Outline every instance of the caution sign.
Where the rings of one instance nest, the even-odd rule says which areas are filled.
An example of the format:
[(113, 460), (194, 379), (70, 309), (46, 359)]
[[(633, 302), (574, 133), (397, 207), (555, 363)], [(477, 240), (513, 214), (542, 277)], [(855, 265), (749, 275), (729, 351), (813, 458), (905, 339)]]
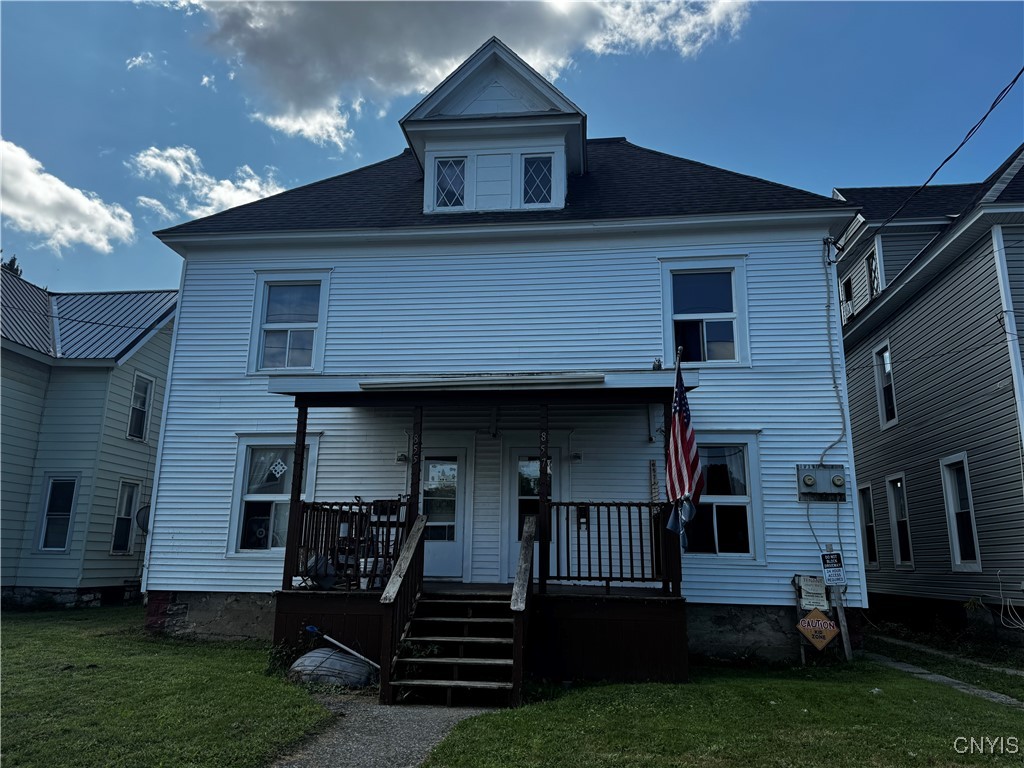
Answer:
[(814, 609), (798, 622), (797, 628), (818, 651), (822, 650), (840, 633), (836, 623), (819, 610)]
[(825, 552), (821, 554), (822, 566), (826, 585), (846, 585), (847, 581), (841, 553), (837, 552)]

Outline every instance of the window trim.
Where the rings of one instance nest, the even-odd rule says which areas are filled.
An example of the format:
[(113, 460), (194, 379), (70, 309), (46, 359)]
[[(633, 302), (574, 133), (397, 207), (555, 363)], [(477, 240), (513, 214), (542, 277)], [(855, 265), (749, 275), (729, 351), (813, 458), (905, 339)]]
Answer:
[[(683, 557), (699, 560), (707, 560), (714, 559), (718, 562), (727, 562), (731, 565), (766, 565), (764, 530), (764, 502), (760, 483), (761, 467), (758, 434), (748, 432), (702, 431), (698, 435), (698, 451), (702, 446), (732, 445), (743, 444), (746, 450), (746, 463), (748, 487), (747, 502), (749, 506), (748, 523), (748, 533), (751, 549), (751, 553), (733, 553), (685, 552)], [(703, 493), (699, 503), (706, 503), (709, 499), (719, 503), (728, 504), (730, 499), (737, 499), (742, 497), (709, 496)], [(715, 530), (716, 542), (717, 547), (717, 530)]]
[[(156, 381), (153, 377), (135, 370), (128, 409), (128, 416), (125, 433), (126, 439), (145, 443), (149, 443), (149, 437), (153, 407), (153, 402), (155, 398)], [(137, 436), (131, 434), (132, 412), (135, 407), (134, 401), (137, 384), (140, 378), (146, 380), (150, 386), (149, 395), (145, 412), (145, 418), (141, 437)]]
[[(909, 499), (907, 491), (906, 472), (900, 472), (885, 476), (886, 489), (890, 526), (891, 539), (892, 543), (894, 568), (898, 570), (915, 570), (910, 514)], [(910, 557), (909, 561), (901, 561), (899, 553), (899, 537), (896, 514), (896, 506), (894, 500), (893, 483), (898, 480), (902, 482), (902, 491), (904, 504), (907, 514), (907, 534)]]
[[(36, 539), (36, 552), (48, 554), (67, 554), (70, 550), (73, 537), (77, 506), (81, 487), (81, 473), (75, 472), (66, 473), (58, 472), (48, 472), (43, 475), (42, 498), (42, 503), (39, 515), (38, 528)], [(52, 484), (56, 481), (73, 481), (75, 485), (72, 497), (67, 531), (64, 546), (60, 548), (48, 547), (44, 546), (46, 531), (47, 511), (52, 491)]]
[[(287, 446), (294, 453), (295, 433), (239, 433), (236, 450), (230, 522), (226, 547), (226, 556), (231, 557), (266, 558), (282, 558), (285, 547), (269, 547), (265, 550), (257, 549), (241, 549), (241, 537), (242, 508), (249, 452), (250, 448)], [(308, 456), (302, 500), (313, 500), (315, 496), (316, 472), (320, 433), (307, 433), (305, 445), (308, 451)]]
[[(255, 272), (256, 280), (255, 284), (250, 342), (248, 374), (253, 375), (284, 376), (291, 375), (307, 375), (311, 373), (322, 373), (326, 338), (331, 269), (284, 270), (260, 270)], [(262, 368), (264, 320), (269, 289), (271, 285), (308, 284), (319, 283), (320, 292), (317, 324), (302, 323), (291, 327), (313, 328), (314, 334), (311, 367)]]
[[(877, 529), (877, 515), (873, 495), (873, 489), (871, 483), (857, 485), (857, 503), (859, 508), (862, 538), (862, 543), (864, 550), (864, 562), (866, 570), (879, 570), (880, 564)], [(874, 543), (875, 561), (869, 560), (868, 533), (861, 496), (862, 491), (867, 491), (867, 496), (871, 504), (872, 518), (872, 524), (871, 537)]]
[[(880, 429), (884, 430), (896, 426), (899, 422), (899, 409), (897, 401), (895, 381), (895, 367), (893, 363), (892, 345), (887, 337), (883, 342), (874, 347), (871, 352), (871, 363), (873, 371)], [(879, 355), (886, 349), (889, 353), (892, 384), (892, 390), (893, 408), (895, 415), (893, 419), (886, 421), (884, 394), (883, 373), (878, 361)]]
[[(953, 572), (982, 573), (981, 552), (977, 532), (977, 523), (967, 452), (963, 451), (940, 459), (940, 472), (942, 480), (944, 506), (946, 510), (947, 529), (949, 537), (951, 564)], [(977, 560), (964, 562), (961, 557), (956, 521), (956, 510), (953, 505), (957, 497), (951, 466), (963, 463), (966, 482), (972, 533)]]
[[(747, 297), (746, 257), (741, 255), (707, 256), (696, 258), (676, 258), (662, 259), (663, 337), (664, 360), (667, 366), (674, 365), (676, 353), (674, 323), (678, 315), (674, 313), (673, 296), (673, 276), (677, 274), (711, 272), (732, 272), (733, 313), (714, 314), (721, 319), (731, 319), (734, 323), (734, 341), (736, 358), (732, 360), (711, 360), (683, 362), (682, 368), (723, 367), (750, 367), (749, 344), (749, 327)], [(679, 315), (680, 318), (703, 319), (709, 316)]]
[[(142, 494), (142, 483), (139, 479), (120, 477), (113, 512), (111, 535), (111, 542), (109, 552), (110, 556), (121, 557), (133, 555), (136, 535), (135, 522), (135, 515), (140, 505)], [(114, 550), (114, 544), (116, 537), (117, 519), (125, 519), (125, 516), (120, 515), (121, 489), (126, 485), (135, 485), (137, 490), (135, 500), (136, 509), (131, 511), (126, 517), (130, 521), (128, 539), (128, 545), (126, 550)]]

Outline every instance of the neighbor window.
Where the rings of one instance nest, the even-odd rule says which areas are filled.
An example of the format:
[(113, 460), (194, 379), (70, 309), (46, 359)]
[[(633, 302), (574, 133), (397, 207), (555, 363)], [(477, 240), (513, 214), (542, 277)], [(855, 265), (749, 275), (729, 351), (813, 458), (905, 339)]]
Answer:
[[(274, 444), (262, 442), (257, 438), (245, 438), (240, 445), (240, 463), (241, 467), (237, 545), (239, 550), (265, 550), (283, 548), (286, 544), (294, 454), (294, 444), (284, 440)], [(309, 495), (309, 482), (314, 473), (311, 462), (315, 460), (315, 442), (306, 445), (305, 466), (302, 499)]]
[(148, 432), (149, 416), (154, 387), (154, 380), (136, 372), (131, 399), (127, 431), (127, 437), (140, 440), (145, 440)]
[(854, 314), (854, 306), (853, 301), (854, 297), (852, 279), (853, 278), (847, 277), (842, 284), (841, 310), (842, 322), (847, 324)]
[(752, 496), (748, 458), (748, 446), (744, 444), (699, 444), (698, 448), (704, 475), (705, 483), (695, 516), (686, 526), (687, 552), (735, 555), (750, 555), (754, 554), (753, 537)]
[(676, 272), (672, 273), (672, 319), (675, 347), (683, 350), (682, 358), (683, 362), (726, 361), (737, 361), (737, 313), (734, 299), (733, 270)]
[(464, 207), (465, 200), (466, 158), (440, 158), (436, 160), (435, 171), (435, 207), (440, 208)]
[(270, 273), (260, 275), (257, 284), (257, 303), (255, 315), (253, 359), (252, 371), (274, 372), (313, 371), (320, 369), (324, 339), (328, 280), (323, 271), (282, 274)]
[(887, 487), (890, 512), (890, 520), (892, 531), (894, 559), (896, 566), (913, 566), (913, 558), (908, 508), (905, 484), (905, 475), (887, 477)]
[(76, 494), (77, 478), (68, 478), (52, 477), (47, 480), (42, 533), (40, 539), (40, 550), (67, 550), (70, 531), (70, 525)]
[(981, 568), (966, 452), (943, 459), (940, 463), (946, 507), (953, 569), (959, 571), (980, 571)]
[(877, 540), (871, 487), (869, 485), (858, 488), (858, 497), (860, 505), (865, 549), (865, 560), (867, 566), (878, 567)]
[(129, 554), (132, 550), (132, 536), (134, 521), (134, 515), (137, 509), (140, 490), (140, 484), (127, 481), (121, 481), (119, 489), (115, 513), (111, 549), (111, 554)]
[(865, 263), (866, 276), (868, 284), (869, 294), (869, 298), (875, 298), (880, 292), (880, 278), (876, 254), (874, 250), (867, 255)]
[(897, 414), (891, 356), (889, 344), (887, 342), (873, 350), (877, 398), (880, 422), (883, 428), (896, 423), (897, 419)]
[(524, 156), (523, 161), (523, 205), (540, 204), (550, 204), (552, 197), (552, 158), (549, 154), (544, 156)]

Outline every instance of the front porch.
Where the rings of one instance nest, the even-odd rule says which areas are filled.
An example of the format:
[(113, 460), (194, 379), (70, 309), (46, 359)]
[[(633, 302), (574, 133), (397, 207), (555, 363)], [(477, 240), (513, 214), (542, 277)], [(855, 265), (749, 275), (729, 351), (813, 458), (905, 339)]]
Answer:
[[(655, 460), (640, 462), (649, 472), (650, 501), (573, 501), (557, 478), (574, 457), (565, 445), (553, 447), (548, 403), (641, 404), (651, 444), (657, 431), (646, 422), (651, 403), (667, 411), (672, 389), (663, 386), (599, 392), (592, 390), (401, 392), (400, 401), (412, 410), (406, 493), (391, 499), (304, 502), (300, 495), (309, 408), (382, 404), (384, 393), (294, 393), (298, 414), (291, 502), (281, 591), (276, 596), (275, 642), (299, 647), (310, 623), (381, 664), (381, 702), (413, 701), (464, 702), (519, 703), (524, 679), (686, 680), (686, 616), (680, 593), (679, 537), (665, 528), (671, 508), (659, 500)], [(424, 449), (424, 407), (464, 402), (468, 398), (492, 403), (529, 403), (537, 413), (533, 447), (510, 450), (524, 441), (507, 440), (503, 463), (511, 473), (492, 490), (501, 501), (502, 564), (484, 582), (466, 565), (455, 575), (438, 555), (450, 550), (471, 561), (470, 543), (462, 545), (463, 464), (457, 448)], [(473, 466), (471, 441), (468, 465)]]

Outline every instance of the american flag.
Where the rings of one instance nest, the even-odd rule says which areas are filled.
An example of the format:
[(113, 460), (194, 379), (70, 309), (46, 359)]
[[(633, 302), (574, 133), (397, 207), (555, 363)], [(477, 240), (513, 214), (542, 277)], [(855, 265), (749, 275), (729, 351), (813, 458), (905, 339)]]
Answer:
[(682, 377), (681, 366), (677, 361), (674, 394), (671, 412), (671, 422), (666, 477), (668, 500), (674, 502), (679, 501), (688, 496), (695, 509), (703, 488), (703, 479), (700, 459), (691, 420), (691, 415)]

